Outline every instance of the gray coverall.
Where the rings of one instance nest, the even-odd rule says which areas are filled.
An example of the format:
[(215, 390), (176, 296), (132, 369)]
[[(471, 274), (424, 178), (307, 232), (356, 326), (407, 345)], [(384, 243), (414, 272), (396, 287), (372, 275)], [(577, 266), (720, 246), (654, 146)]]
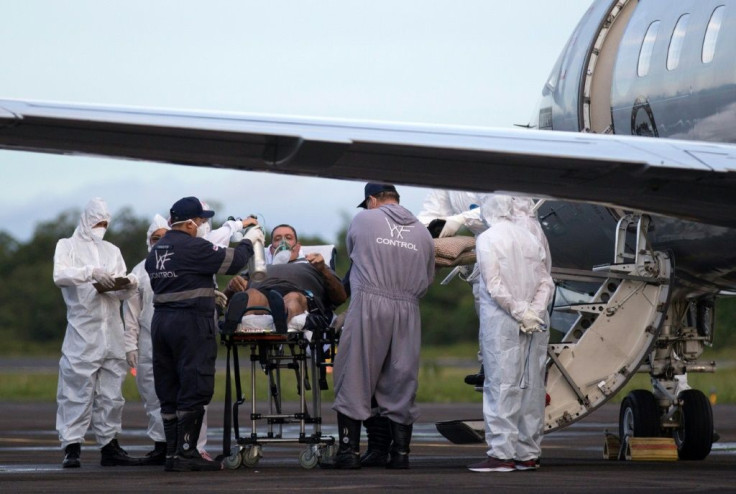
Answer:
[(409, 425), (414, 423), (418, 416), (415, 400), (418, 382), (418, 370), (421, 330), (419, 298), (424, 295), (434, 276), (434, 243), (427, 229), (405, 208), (397, 204), (387, 204), (377, 208), (360, 212), (354, 217), (347, 234), (347, 249), (352, 262), (350, 277), (351, 298), (335, 362), (335, 401), (333, 409), (355, 420), (365, 420), (371, 416), (371, 397), (375, 397), (381, 414), (397, 423)]

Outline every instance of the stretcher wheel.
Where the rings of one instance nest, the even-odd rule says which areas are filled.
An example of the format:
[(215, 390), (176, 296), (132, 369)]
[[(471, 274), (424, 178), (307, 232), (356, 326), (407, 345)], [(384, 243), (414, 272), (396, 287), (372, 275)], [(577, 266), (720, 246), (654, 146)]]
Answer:
[(243, 464), (247, 467), (251, 468), (256, 466), (262, 456), (262, 451), (261, 446), (257, 445), (251, 445), (246, 447), (242, 454)]
[(299, 463), (302, 468), (307, 469), (312, 469), (317, 465), (319, 461), (319, 457), (316, 451), (314, 451), (312, 447), (310, 447), (301, 452), (299, 456)]
[(334, 462), (334, 457), (336, 456), (337, 446), (334, 444), (328, 444), (320, 449), (320, 461), (325, 461), (326, 463), (330, 463)]
[(243, 457), (240, 446), (236, 446), (231, 449), (230, 455), (223, 459), (223, 464), (225, 468), (233, 470), (239, 468), (243, 463)]

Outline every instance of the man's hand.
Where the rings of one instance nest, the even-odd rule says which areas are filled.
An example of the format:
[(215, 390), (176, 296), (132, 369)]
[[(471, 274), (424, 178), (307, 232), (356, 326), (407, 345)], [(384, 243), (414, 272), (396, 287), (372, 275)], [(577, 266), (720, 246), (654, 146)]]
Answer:
[(229, 281), (227, 286), (227, 290), (233, 292), (233, 293), (238, 292), (246, 291), (248, 288), (248, 281), (244, 278), (238, 275), (236, 275)]
[(219, 307), (224, 310), (227, 306), (228, 298), (224, 293), (217, 290), (215, 290), (215, 303), (217, 307)]
[(306, 260), (316, 269), (321, 273), (324, 273), (326, 270), (326, 265), (324, 259), (322, 255), (318, 253), (311, 253), (306, 255)]
[(540, 332), (546, 330), (544, 320), (539, 317), (538, 316), (535, 311), (530, 308), (528, 308), (522, 316), (520, 323), (520, 330), (525, 333)]
[(242, 221), (243, 229), (244, 229), (250, 226), (254, 226), (258, 224), (258, 223), (257, 219), (252, 216), (247, 215), (240, 221)]
[(107, 289), (112, 288), (115, 284), (114, 278), (110, 274), (106, 272), (101, 268), (98, 267), (93, 269), (92, 278), (104, 288)]
[(138, 351), (136, 350), (131, 350), (133, 351), (126, 352), (126, 360), (130, 368), (135, 368), (137, 367), (138, 359)]

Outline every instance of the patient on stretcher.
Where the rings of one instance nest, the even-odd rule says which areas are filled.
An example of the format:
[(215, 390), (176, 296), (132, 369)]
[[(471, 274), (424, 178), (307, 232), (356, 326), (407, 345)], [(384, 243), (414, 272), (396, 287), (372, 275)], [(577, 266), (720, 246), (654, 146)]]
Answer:
[[(278, 332), (280, 324), (292, 330), (302, 330), (308, 319), (317, 315), (331, 319), (334, 310), (346, 300), (347, 296), (341, 280), (320, 253), (308, 253), (303, 257), (299, 257), (300, 253), (308, 249), (302, 247), (296, 240), (296, 233), (293, 228), (287, 225), (281, 225), (273, 230), (270, 248), (272, 254), (276, 245), (288, 245), (290, 252), (289, 262), (282, 264), (270, 264), (267, 268), (267, 277), (261, 282), (249, 282), (244, 276), (236, 276), (231, 279), (224, 292), (230, 301), (236, 293), (243, 292), (247, 294), (247, 308), (237, 330), (245, 332)], [(288, 242), (284, 237), (291, 237), (292, 242)]]

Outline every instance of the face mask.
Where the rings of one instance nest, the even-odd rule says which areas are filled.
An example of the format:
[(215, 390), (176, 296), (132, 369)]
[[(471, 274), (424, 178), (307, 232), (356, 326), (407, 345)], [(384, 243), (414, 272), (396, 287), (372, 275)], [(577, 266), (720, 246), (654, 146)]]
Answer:
[(205, 222), (197, 228), (197, 237), (200, 238), (204, 238), (210, 233), (211, 229), (209, 222)]
[(273, 256), (273, 264), (285, 264), (289, 262), (291, 257), (291, 247), (286, 241), (282, 239), (277, 247), (275, 248)]
[(95, 227), (91, 229), (91, 231), (92, 235), (96, 238), (100, 240), (102, 240), (105, 234), (106, 230), (106, 228), (102, 227)]

